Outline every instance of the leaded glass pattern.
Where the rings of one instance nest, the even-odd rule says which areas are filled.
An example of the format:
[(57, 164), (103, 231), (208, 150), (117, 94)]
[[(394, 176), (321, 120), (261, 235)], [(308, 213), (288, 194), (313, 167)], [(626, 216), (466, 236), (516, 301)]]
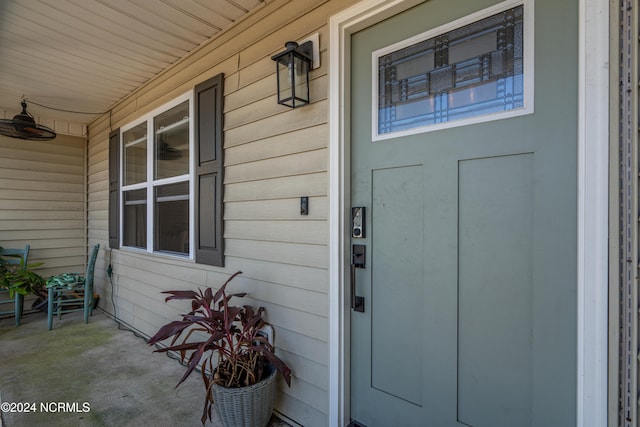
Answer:
[(523, 6), (519, 6), (378, 57), (377, 62), (378, 81), (377, 126), (379, 135), (393, 133), (431, 125), (524, 108), (524, 71)]

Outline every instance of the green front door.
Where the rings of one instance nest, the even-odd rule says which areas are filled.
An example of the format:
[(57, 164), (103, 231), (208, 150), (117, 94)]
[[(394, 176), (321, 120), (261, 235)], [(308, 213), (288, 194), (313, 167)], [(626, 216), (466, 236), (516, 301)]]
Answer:
[[(576, 400), (576, 254), (577, 26), (578, 4), (572, 0), (539, 0), (524, 7), (514, 2), (497, 6), (493, 0), (430, 0), (351, 36), (351, 207), (364, 207), (364, 230), (354, 231), (350, 246), (365, 250), (364, 267), (353, 268), (354, 293), (364, 298), (364, 311), (351, 310), (351, 419), (365, 426), (574, 427)], [(525, 57), (526, 48), (535, 36), (535, 56)], [(412, 38), (426, 32), (426, 40)], [(407, 45), (394, 45), (411, 38)]]

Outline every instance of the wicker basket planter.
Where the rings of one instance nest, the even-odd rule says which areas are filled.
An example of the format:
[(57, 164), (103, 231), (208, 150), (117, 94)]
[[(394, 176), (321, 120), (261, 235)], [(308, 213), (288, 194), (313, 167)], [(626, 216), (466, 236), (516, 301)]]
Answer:
[(268, 425), (275, 401), (277, 370), (273, 369), (269, 376), (258, 383), (251, 386), (239, 388), (226, 388), (212, 383), (211, 390), (215, 410), (224, 427), (264, 427)]

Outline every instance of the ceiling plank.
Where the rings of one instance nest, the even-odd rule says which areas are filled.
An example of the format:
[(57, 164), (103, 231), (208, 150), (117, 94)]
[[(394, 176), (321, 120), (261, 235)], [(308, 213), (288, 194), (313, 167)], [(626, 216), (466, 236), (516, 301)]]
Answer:
[(42, 116), (88, 124), (93, 115), (81, 115), (76, 112), (104, 112), (202, 44), (262, 4), (262, 0), (0, 0), (0, 109), (12, 111), (19, 108), (19, 101), (23, 97), (56, 110), (48, 110), (29, 103), (29, 109)]

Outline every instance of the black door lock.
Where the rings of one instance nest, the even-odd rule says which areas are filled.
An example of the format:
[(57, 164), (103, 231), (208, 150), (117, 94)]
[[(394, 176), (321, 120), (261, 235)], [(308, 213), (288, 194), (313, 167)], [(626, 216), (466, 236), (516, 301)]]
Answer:
[(352, 263), (355, 267), (360, 268), (366, 268), (366, 249), (365, 245), (353, 245), (352, 250)]
[(351, 275), (351, 308), (355, 311), (360, 312), (364, 312), (364, 297), (356, 295), (356, 268), (365, 268), (366, 264), (366, 247), (363, 245), (352, 245), (352, 252)]

